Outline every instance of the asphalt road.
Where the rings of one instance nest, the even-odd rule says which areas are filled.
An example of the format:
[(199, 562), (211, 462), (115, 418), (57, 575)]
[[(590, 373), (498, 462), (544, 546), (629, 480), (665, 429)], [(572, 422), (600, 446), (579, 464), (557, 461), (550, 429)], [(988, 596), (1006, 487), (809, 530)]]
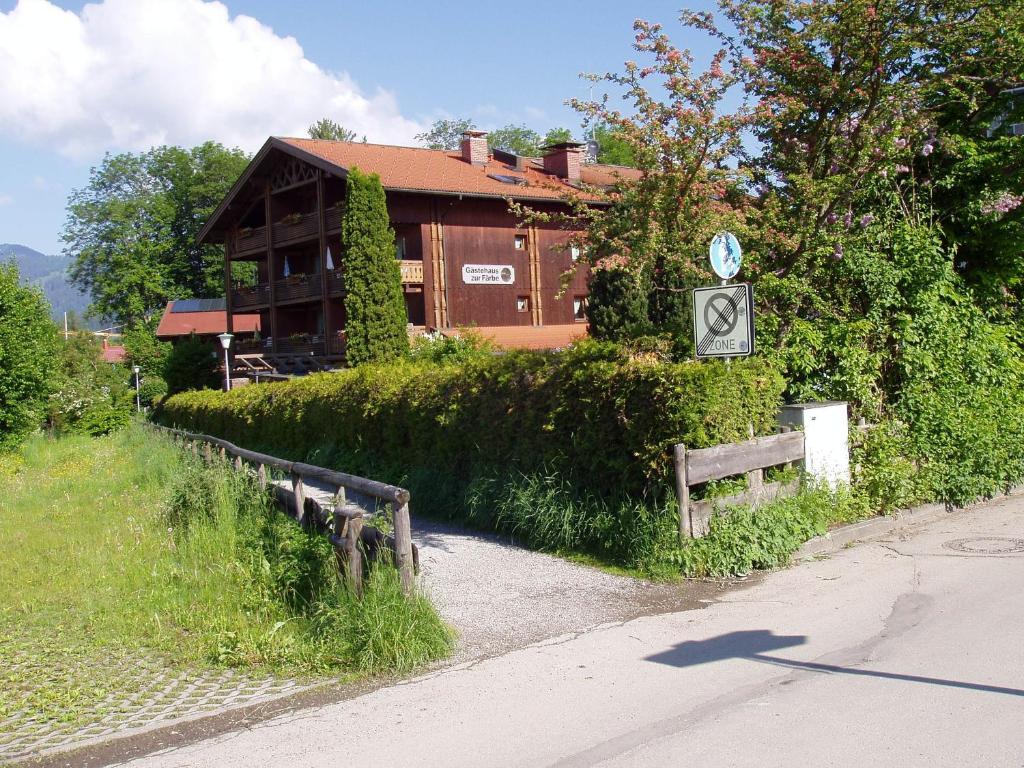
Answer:
[(133, 761), (137, 766), (417, 766), (747, 766), (1024, 766), (1024, 499), (1016, 497), (945, 517), (904, 538), (859, 545), (828, 558), (776, 573), (703, 609), (643, 617), (545, 641), (504, 655), (462, 665), (329, 706), (293, 713), (252, 727)]

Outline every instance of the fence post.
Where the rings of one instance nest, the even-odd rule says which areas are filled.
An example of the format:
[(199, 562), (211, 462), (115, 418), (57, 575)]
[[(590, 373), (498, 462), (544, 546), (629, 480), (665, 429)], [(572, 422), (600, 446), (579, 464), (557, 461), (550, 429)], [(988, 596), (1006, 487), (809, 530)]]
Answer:
[[(783, 425), (778, 427), (778, 434), (786, 434), (792, 431), (792, 427), (787, 425)], [(787, 471), (791, 469), (793, 465), (792, 462), (787, 462), (783, 464), (783, 468)]]
[(208, 442), (204, 442), (204, 446), (203, 451), (205, 462), (208, 464), (212, 464), (212, 453), (211, 446)]
[[(764, 474), (763, 469), (755, 469), (746, 474), (748, 490), (755, 491), (759, 491), (763, 488), (764, 482)], [(753, 424), (748, 424), (748, 438), (752, 440), (755, 436)]]
[(345, 540), (345, 545), (347, 565), (347, 576), (354, 592), (357, 596), (361, 597), (363, 593), (363, 578), (362, 555), (359, 547), (363, 522), (360, 517), (353, 517), (348, 520), (348, 535)]
[(403, 591), (407, 596), (412, 594), (415, 584), (414, 564), (413, 560), (410, 516), (408, 502), (394, 507), (393, 521), (395, 545), (398, 567)]
[(222, 446), (219, 450), (219, 457), (221, 461), (225, 461), (226, 459), (226, 449)]
[(304, 523), (305, 507), (305, 496), (303, 480), (301, 474), (292, 472), (292, 484), (296, 507), (296, 518), (299, 523)]
[(693, 535), (689, 507), (689, 490), (686, 469), (686, 449), (684, 444), (676, 444), (673, 450), (677, 498), (679, 510), (679, 539), (681, 544)]
[(257, 469), (257, 478), (261, 489), (265, 490), (267, 487), (267, 473), (266, 468), (264, 464), (260, 463)]
[(234, 459), (234, 469), (237, 471), (241, 471), (243, 467), (243, 464), (241, 456), (236, 455)]

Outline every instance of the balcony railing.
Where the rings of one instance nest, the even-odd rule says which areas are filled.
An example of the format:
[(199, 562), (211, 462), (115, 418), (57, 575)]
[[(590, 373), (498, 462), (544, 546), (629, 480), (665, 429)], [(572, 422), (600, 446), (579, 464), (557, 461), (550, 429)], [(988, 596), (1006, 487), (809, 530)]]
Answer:
[(297, 274), (275, 282), (275, 298), (278, 303), (283, 301), (320, 296), (322, 291), (320, 274)]
[(245, 254), (266, 249), (266, 228), (262, 227), (248, 228), (239, 231), (236, 244), (236, 251), (240, 254)]
[(318, 218), (316, 212), (305, 214), (282, 221), (277, 222), (272, 225), (274, 245), (282, 245), (312, 238), (318, 236), (319, 231)]
[(344, 355), (346, 351), (346, 340), (343, 334), (340, 332), (328, 339), (328, 355)]
[(400, 260), (401, 278), (402, 284), (422, 284), (424, 281), (424, 275), (423, 262), (419, 260)]
[(232, 292), (232, 307), (235, 309), (269, 304), (270, 299), (268, 283), (254, 286), (235, 287)]
[(322, 335), (302, 335), (283, 338), (278, 341), (277, 348), (277, 353), (292, 354), (298, 354), (321, 355), (325, 355), (325, 342)]
[(235, 350), (237, 354), (263, 354), (271, 352), (271, 341), (268, 337), (267, 339), (243, 339), (238, 341)]
[(339, 269), (329, 270), (326, 272), (328, 283), (328, 290), (331, 295), (343, 293), (345, 289), (345, 284), (343, 272), (339, 267)]

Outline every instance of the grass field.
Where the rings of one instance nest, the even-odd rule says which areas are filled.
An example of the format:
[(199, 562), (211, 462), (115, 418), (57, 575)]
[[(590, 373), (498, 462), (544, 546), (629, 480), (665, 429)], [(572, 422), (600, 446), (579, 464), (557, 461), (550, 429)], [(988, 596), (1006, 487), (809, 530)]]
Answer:
[(332, 550), (325, 537), (305, 532), (277, 510), (251, 482), (226, 468), (206, 468), (162, 438), (138, 426), (104, 438), (34, 438), (17, 454), (0, 455), (0, 679), (0, 719), (29, 709), (42, 718), (72, 719), (94, 716), (112, 689), (133, 684), (124, 671), (142, 660), (151, 665), (197, 669), (232, 667), (294, 677), (356, 675), (405, 671), (449, 653), (453, 637), (426, 598), (404, 599), (392, 568), (373, 572), (363, 601), (355, 599), (336, 577)]

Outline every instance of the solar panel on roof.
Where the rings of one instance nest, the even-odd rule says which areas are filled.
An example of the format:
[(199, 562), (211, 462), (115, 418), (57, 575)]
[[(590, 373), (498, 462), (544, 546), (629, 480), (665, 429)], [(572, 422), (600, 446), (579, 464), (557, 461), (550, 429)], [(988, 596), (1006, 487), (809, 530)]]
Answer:
[(523, 178), (501, 174), (488, 174), (489, 177), (503, 183), (518, 185), (524, 185), (528, 182)]
[(172, 303), (171, 313), (202, 312), (226, 311), (226, 300), (222, 297), (220, 298), (192, 299), (177, 300)]

